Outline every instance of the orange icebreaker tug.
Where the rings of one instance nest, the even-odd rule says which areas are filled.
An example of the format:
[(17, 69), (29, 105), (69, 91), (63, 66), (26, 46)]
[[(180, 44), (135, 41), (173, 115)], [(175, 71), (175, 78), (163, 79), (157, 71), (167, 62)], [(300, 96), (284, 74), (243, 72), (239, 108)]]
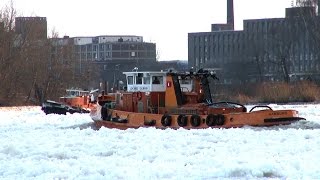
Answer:
[(192, 129), (213, 128), (222, 128), (240, 127), (245, 125), (252, 126), (263, 126), (284, 125), (305, 119), (298, 116), (297, 110), (273, 110), (268, 106), (254, 106), (249, 112), (244, 105), (232, 102), (212, 102), (212, 99), (209, 84), (212, 80), (217, 79), (216, 74), (202, 69), (197, 72), (186, 72), (182, 73), (176, 72), (125, 72), (127, 83), (127, 91), (110, 94), (103, 94), (98, 97), (98, 102), (91, 109), (90, 116), (98, 128), (102, 126), (110, 128), (116, 128), (121, 129), (147, 127), (164, 128), (171, 128), (175, 129), (180, 128)]

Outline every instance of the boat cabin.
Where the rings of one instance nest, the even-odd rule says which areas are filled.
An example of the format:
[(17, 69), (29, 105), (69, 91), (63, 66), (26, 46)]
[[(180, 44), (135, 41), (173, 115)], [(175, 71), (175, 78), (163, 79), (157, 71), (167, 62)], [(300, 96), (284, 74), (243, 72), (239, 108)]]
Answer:
[(77, 89), (67, 89), (66, 91), (66, 95), (64, 96), (69, 97), (75, 97), (79, 96), (77, 97), (84, 96), (88, 96), (90, 92), (88, 91)]
[(164, 92), (166, 88), (166, 72), (124, 72), (122, 73), (126, 75), (127, 85), (127, 91), (130, 92)]
[[(167, 72), (159, 71), (151, 71), (149, 72), (124, 72), (122, 73), (126, 75), (127, 85), (127, 91), (130, 92), (165, 92), (167, 87), (170, 87), (171, 85), (167, 80)], [(192, 83), (191, 79), (183, 79), (179, 80), (180, 86), (182, 92), (191, 92), (192, 90)]]
[(197, 87), (193, 78), (182, 78), (183, 75), (178, 73), (158, 71), (150, 71), (140, 72), (134, 71), (132, 72), (123, 72), (126, 77), (127, 84), (126, 85), (126, 92), (121, 93), (121, 102), (115, 104), (120, 104), (123, 109), (132, 112), (163, 112), (169, 107), (174, 108), (182, 105), (188, 103), (194, 103), (198, 102), (198, 93), (195, 92)]
[(66, 91), (66, 95), (62, 97), (59, 98), (59, 101), (62, 103), (66, 104), (70, 106), (77, 107), (86, 108), (89, 106), (90, 96), (90, 92), (88, 91), (83, 90), (79, 89), (67, 89)]

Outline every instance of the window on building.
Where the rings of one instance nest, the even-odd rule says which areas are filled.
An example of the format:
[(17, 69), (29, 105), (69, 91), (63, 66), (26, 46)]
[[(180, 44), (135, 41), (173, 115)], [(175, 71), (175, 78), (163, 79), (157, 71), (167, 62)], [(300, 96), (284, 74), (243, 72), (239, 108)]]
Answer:
[(84, 60), (88, 59), (86, 57), (86, 53), (82, 53), (81, 55), (81, 59)]
[(99, 47), (100, 45), (99, 49), (100, 51), (104, 51), (105, 44), (100, 44)]
[(87, 59), (92, 59), (92, 54), (91, 53), (87, 53)]
[(92, 46), (93, 45), (89, 44), (87, 46), (87, 51), (92, 51)]
[(82, 53), (83, 52), (86, 51), (86, 45), (82, 45), (81, 48)]
[(93, 51), (97, 51), (97, 45), (93, 45)]
[(104, 60), (104, 53), (99, 53), (99, 58), (100, 60)]

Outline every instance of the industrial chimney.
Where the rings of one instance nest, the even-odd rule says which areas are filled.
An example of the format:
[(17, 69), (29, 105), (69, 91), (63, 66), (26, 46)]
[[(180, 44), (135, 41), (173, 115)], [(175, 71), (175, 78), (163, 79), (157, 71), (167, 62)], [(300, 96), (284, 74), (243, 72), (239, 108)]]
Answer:
[(320, 14), (319, 9), (320, 11), (319, 5), (320, 7), (320, 0), (318, 0), (317, 3), (317, 13), (318, 17)]
[(227, 23), (231, 28), (231, 30), (234, 30), (234, 11), (233, 4), (233, 0), (227, 0)]

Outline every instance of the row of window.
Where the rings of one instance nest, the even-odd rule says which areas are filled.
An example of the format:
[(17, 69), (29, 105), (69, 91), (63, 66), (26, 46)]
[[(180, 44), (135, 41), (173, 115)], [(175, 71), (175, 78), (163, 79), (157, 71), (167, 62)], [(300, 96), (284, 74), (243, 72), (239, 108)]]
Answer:
[(79, 52), (96, 51), (110, 51), (112, 48), (113, 52), (114, 50), (125, 51), (130, 51), (134, 50), (139, 51), (150, 51), (155, 50), (155, 45), (153, 44), (89, 44), (85, 45), (76, 45), (75, 48), (75, 52)]
[[(135, 79), (134, 76), (129, 76), (128, 75), (127, 80), (128, 85), (139, 84), (151, 84), (151, 81), (153, 85), (154, 84), (163, 84), (163, 76), (151, 76), (153, 77), (149, 76), (147, 77), (139, 76), (135, 76)], [(152, 78), (152, 81), (151, 80)]]
[(89, 60), (105, 60), (111, 58), (124, 58), (128, 59), (145, 58), (154, 58), (155, 56), (155, 52), (99, 52), (101, 53), (93, 52), (88, 52), (86, 53), (76, 53), (76, 59)]

